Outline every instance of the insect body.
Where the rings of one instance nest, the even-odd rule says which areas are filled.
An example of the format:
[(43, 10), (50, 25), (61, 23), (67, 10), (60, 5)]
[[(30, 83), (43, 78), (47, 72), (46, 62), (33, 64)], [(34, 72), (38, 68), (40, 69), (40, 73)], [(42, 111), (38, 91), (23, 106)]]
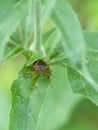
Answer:
[(42, 74), (49, 77), (51, 76), (51, 71), (49, 67), (49, 65), (48, 65), (43, 61), (39, 59), (40, 60), (36, 60), (31, 66), (35, 71), (35, 74), (33, 75), (33, 79), (37, 77), (38, 77), (38, 75)]
[(33, 68), (40, 74), (44, 73), (46, 69), (49, 69), (49, 67), (45, 62), (41, 60), (38, 60), (34, 62), (32, 66), (32, 68)]

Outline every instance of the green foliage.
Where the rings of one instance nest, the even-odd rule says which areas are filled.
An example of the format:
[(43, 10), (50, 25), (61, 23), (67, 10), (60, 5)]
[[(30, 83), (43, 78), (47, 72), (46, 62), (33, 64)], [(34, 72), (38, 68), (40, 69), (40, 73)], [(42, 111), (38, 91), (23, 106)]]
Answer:
[[(80, 93), (87, 96), (89, 98), (97, 105), (98, 105), (98, 93), (92, 86), (85, 78), (85, 74), (75, 70), (73, 68), (69, 67), (67, 69), (69, 80), (69, 81), (74, 92), (79, 93)], [(97, 46), (98, 40), (98, 33), (96, 32), (84, 32), (84, 36), (86, 40), (86, 57), (88, 69), (91, 74), (93, 78), (96, 82), (97, 84), (98, 82), (98, 71), (97, 73), (98, 67), (97, 53), (98, 44)]]
[[(7, 1), (3, 1), (2, 3), (4, 2), (3, 7), (2, 9), (1, 7), (0, 13), (1, 11), (1, 16), (2, 17), (3, 13), (7, 14), (7, 15), (3, 17), (5, 18), (1, 18), (1, 20), (0, 21), (0, 33), (1, 31), (0, 38), (1, 39), (0, 46), (0, 59), (2, 59), (4, 54), (5, 48), (7, 41), (12, 33), (13, 33), (17, 26), (19, 26), (20, 22), (27, 16), (28, 10), (28, 4), (29, 2), (27, 0), (23, 1), (23, 0), (16, 2), (18, 1), (14, 1), (14, 2), (10, 0), (9, 3), (10, 9), (8, 10), (7, 8), (5, 11), (6, 6), (8, 6), (6, 2)], [(13, 7), (12, 5), (13, 3)]]
[[(49, 0), (27, 0), (13, 1), (9, 0), (9, 9), (7, 6), (8, 3), (4, 4), (6, 2), (3, 1), (0, 9), (1, 13), (0, 20), (0, 33), (1, 31), (0, 40), (0, 59), (4, 62), (8, 61), (17, 56), (21, 54), (25, 56), (27, 61), (23, 68), (20, 72), (18, 77), (13, 83), (11, 88), (12, 92), (12, 97), (10, 117), (9, 126), (9, 130), (40, 130), (44, 129), (53, 130), (57, 128), (65, 122), (67, 122), (70, 116), (70, 111), (81, 98), (80, 96), (73, 94), (76, 93), (84, 95), (98, 105), (98, 71), (97, 73), (98, 60), (97, 56), (98, 50), (98, 32), (84, 32), (81, 30), (81, 26), (75, 13), (67, 1), (63, 0), (61, 1), (57, 0), (53, 0), (49, 5)], [(36, 71), (30, 67), (37, 59), (42, 59), (51, 68), (52, 74), (50, 75), (40, 74), (34, 78), (31, 77), (35, 75)], [(42, 32), (47, 25), (49, 21), (52, 27)], [(3, 13), (5, 8), (5, 14)], [(52, 121), (55, 120), (55, 123)]]
[[(69, 55), (70, 60), (72, 63), (73, 64), (78, 67), (78, 64), (81, 64), (82, 56), (83, 58), (83, 53), (84, 41), (83, 36), (82, 34), (80, 25), (77, 19), (76, 15), (73, 11), (72, 9), (67, 2), (64, 1), (66, 0), (62, 0), (62, 2), (58, 0), (56, 3), (55, 7), (52, 14), (52, 17), (51, 17), (54, 23), (57, 27), (58, 30), (59, 28), (59, 32), (60, 34), (58, 35), (61, 35), (61, 41), (63, 45), (65, 52), (66, 53)], [(77, 50), (76, 48), (77, 46)]]
[(47, 77), (39, 77), (36, 82), (32, 81), (32, 79), (33, 71), (31, 76), (30, 74), (28, 77), (28, 73), (32, 71), (30, 67), (24, 67), (19, 74), (19, 75), (18, 79), (13, 82), (12, 89), (12, 109), (10, 115), (10, 122), (9, 129), (12, 130), (30, 130), (35, 129), (37, 126), (38, 119), (41, 108), (43, 104), (43, 100), (45, 99), (47, 90), (48, 88), (48, 81)]
[[(68, 84), (67, 79), (66, 68), (58, 65), (55, 65), (53, 68), (53, 76), (51, 82), (52, 86), (49, 86), (49, 88), (46, 100), (39, 119), (38, 130), (46, 129), (53, 130), (59, 128), (59, 126), (63, 125), (65, 122), (65, 124), (69, 121), (71, 114), (71, 112), (74, 107), (81, 99), (82, 98), (78, 95), (73, 94), (72, 90), (71, 89)], [(62, 74), (62, 79), (61, 77)]]

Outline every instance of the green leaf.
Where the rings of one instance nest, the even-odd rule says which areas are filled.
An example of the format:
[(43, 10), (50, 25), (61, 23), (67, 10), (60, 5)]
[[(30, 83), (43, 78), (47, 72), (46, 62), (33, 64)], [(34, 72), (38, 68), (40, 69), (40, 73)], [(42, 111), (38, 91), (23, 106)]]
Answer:
[[(13, 33), (16, 28), (27, 15), (28, 13), (28, 5), (29, 1), (25, 0), (26, 1), (22, 0), (21, 1), (15, 2), (14, 3), (12, 7), (13, 8), (10, 8), (8, 12), (6, 12), (7, 15), (3, 18), (4, 19), (0, 21), (0, 59), (2, 59), (4, 54), (5, 47), (8, 39), (12, 33)], [(3, 9), (7, 8), (6, 7), (6, 1), (4, 5), (3, 4)], [(1, 12), (2, 13), (3, 13), (2, 9)], [(11, 5), (11, 2), (10, 3)]]
[(13, 0), (6, 0), (8, 1), (4, 0), (1, 0), (0, 3), (1, 1), (0, 6), (0, 23), (5, 19), (3, 18), (7, 17), (7, 15), (10, 10), (13, 6), (13, 5), (19, 3), (15, 0), (11, 1)]
[[(57, 48), (63, 47), (59, 44), (60, 38), (56, 30), (57, 29), (52, 29), (48, 31), (43, 34), (43, 40), (46, 51), (46, 53), (49, 59), (50, 57), (50, 60), (53, 56), (54, 55), (58, 55), (57, 49), (58, 51), (59, 49)], [(51, 50), (50, 48), (51, 45)]]
[(84, 44), (84, 39), (82, 34), (80, 25), (74, 12), (71, 7), (70, 7), (66, 1), (57, 1), (55, 7), (51, 16), (52, 20), (57, 28), (61, 35), (61, 40), (63, 44), (65, 50), (65, 54), (67, 52), (69, 59), (66, 59), (66, 65), (70, 66), (71, 67), (76, 69), (77, 70), (75, 71), (80, 70), (82, 74), (83, 73), (85, 79), (93, 88), (97, 93), (98, 91), (98, 85), (96, 81), (95, 80), (94, 75), (93, 77), (91, 71), (88, 70), (88, 66), (85, 61), (86, 61), (85, 58), (86, 55), (84, 51), (85, 51)]
[[(49, 79), (45, 76), (39, 76), (38, 78), (32, 79), (32, 75), (33, 76), (35, 72), (33, 71), (32, 70), (32, 68), (28, 67), (24, 67), (19, 74), (19, 75), (18, 79), (13, 82), (11, 90), (12, 90), (12, 106), (10, 116), (9, 129), (12, 130), (31, 130), (36, 129), (40, 113), (41, 109), (43, 105), (43, 102), (46, 96), (48, 88), (49, 83)], [(31, 71), (32, 71), (32, 73), (32, 74), (29, 74)]]
[(28, 15), (25, 20), (24, 23), (21, 24), (22, 30), (23, 30), (24, 38), (24, 43), (25, 41), (24, 45), (25, 43), (25, 48), (29, 46), (32, 42), (34, 37), (33, 38), (34, 35), (34, 30), (33, 32), (34, 26), (34, 24), (33, 26), (34, 22), (34, 20), (33, 16), (34, 18), (33, 14), (34, 16), (33, 9), (33, 5), (32, 7), (33, 3), (33, 0), (30, 0), (29, 4)]
[(39, 59), (43, 59), (44, 57), (39, 55), (39, 54), (34, 53), (33, 56), (32, 54), (26, 65), (27, 66), (31, 65), (32, 63)]
[[(97, 77), (98, 73), (97, 71), (98, 69), (98, 57), (97, 59), (98, 55), (97, 57), (98, 53), (98, 43), (97, 45), (98, 41), (98, 32), (85, 32), (84, 35), (85, 33), (86, 45), (86, 65), (88, 69), (88, 73), (90, 73), (86, 76), (90, 75), (90, 78), (92, 78), (91, 81), (91, 85), (93, 85), (93, 87), (97, 92), (98, 94), (98, 75)], [(92, 81), (93, 78), (93, 83)]]
[[(80, 102), (81, 97), (78, 96), (73, 94), (67, 83), (66, 74), (66, 70), (64, 67), (60, 66), (54, 66), (53, 68), (52, 66), (53, 73), (52, 71), (53, 77), (51, 77), (51, 82), (49, 86), (49, 79), (45, 76), (39, 76), (32, 80), (32, 76), (33, 76), (35, 72), (29, 67), (25, 67), (20, 71), (18, 79), (13, 82), (11, 90), (12, 90), (12, 106), (10, 116), (9, 129), (12, 130), (32, 130), (39, 129), (37, 130), (46, 129), (53, 130), (64, 123), (66, 119), (66, 123), (67, 122), (71, 114), (72, 108), (76, 105), (79, 100)], [(51, 120), (53, 119), (57, 121), (55, 123)], [(28, 73), (32, 71), (32, 75)], [(48, 93), (48, 97), (46, 98), (47, 93)], [(45, 102), (44, 106), (43, 107), (44, 100)], [(61, 78), (61, 74), (62, 76), (62, 81)], [(48, 109), (48, 114), (47, 112)], [(52, 88), (51, 86), (52, 84)], [(51, 115), (52, 113), (52, 117)]]
[(88, 50), (89, 48), (89, 52), (91, 49), (93, 51), (94, 50), (98, 51), (98, 43), (97, 45), (98, 39), (98, 31), (85, 31), (83, 32), (86, 40), (86, 46)]
[(20, 54), (22, 54), (24, 50), (23, 49), (20, 45), (18, 45), (15, 47), (12, 46), (8, 44), (6, 47), (6, 52), (4, 58), (4, 63), (14, 58)]
[(44, 11), (43, 9), (44, 14), (43, 21), (43, 26), (49, 19), (53, 9), (55, 6), (56, 0), (41, 0), (41, 1), (44, 6)]
[[(42, 56), (38, 54), (33, 53), (33, 55), (32, 55), (27, 63), (27, 66), (32, 64), (35, 60), (39, 59), (43, 59), (44, 60), (49, 64), (60, 64), (64, 63), (64, 62), (67, 57), (67, 56), (65, 57), (64, 51), (62, 46), (60, 42), (60, 38), (58, 34), (56, 29), (54, 28), (47, 31), (48, 32), (43, 33), (43, 44), (45, 49), (46, 55), (46, 57)], [(51, 45), (51, 50), (50, 48)]]
[[(69, 81), (72, 88), (75, 93), (79, 93), (84, 95), (88, 98), (92, 100), (97, 106), (98, 104), (98, 90), (97, 92), (96, 87), (92, 86), (92, 84), (90, 84), (90, 83), (86, 78), (87, 75), (85, 75), (85, 72), (81, 72), (74, 69), (70, 67), (68, 67), (67, 71), (68, 73)], [(92, 77), (93, 83), (94, 81), (97, 85), (98, 83), (98, 70), (97, 72), (98, 68), (98, 43), (97, 45), (98, 41), (98, 32), (84, 32), (84, 34), (86, 41), (86, 65), (88, 69), (88, 71)]]
[(52, 67), (53, 71), (52, 73), (53, 77), (51, 82), (52, 86), (53, 87), (49, 87), (48, 94), (48, 95), (45, 101), (40, 117), (38, 126), (38, 130), (54, 130), (58, 128), (64, 124), (65, 124), (69, 121), (70, 117), (72, 114), (73, 110), (76, 105), (81, 99), (82, 98), (78, 95), (74, 94), (68, 84), (66, 72), (66, 68), (59, 65), (56, 65)]
[[(44, 59), (50, 64), (63, 64), (66, 58), (68, 58), (67, 55), (65, 56), (64, 50), (62, 46), (58, 32), (57, 32), (56, 28), (53, 28), (49, 30), (43, 34), (43, 42), (46, 52), (47, 57)], [(51, 45), (51, 50), (50, 48)]]
[(67, 70), (69, 82), (73, 91), (73, 92), (84, 95), (92, 101), (97, 105), (98, 105), (98, 92), (96, 92), (96, 91), (86, 80), (84, 76), (85, 75), (83, 75), (79, 72), (69, 67), (68, 66)]
[(96, 31), (97, 32), (91, 31), (84, 31), (84, 35), (86, 40), (86, 53), (87, 59), (89, 62), (95, 59), (97, 59), (98, 55), (98, 32)]
[(82, 63), (80, 62), (83, 62), (84, 46), (84, 41), (85, 43), (82, 32), (81, 31), (81, 27), (78, 20), (76, 15), (68, 3), (64, 0), (61, 1), (57, 0), (56, 5), (55, 3), (55, 8), (53, 10), (53, 14), (52, 12), (51, 18), (54, 24), (58, 30), (60, 34), (62, 43), (66, 54), (66, 51), (69, 56), (71, 63), (76, 67), (80, 67)]

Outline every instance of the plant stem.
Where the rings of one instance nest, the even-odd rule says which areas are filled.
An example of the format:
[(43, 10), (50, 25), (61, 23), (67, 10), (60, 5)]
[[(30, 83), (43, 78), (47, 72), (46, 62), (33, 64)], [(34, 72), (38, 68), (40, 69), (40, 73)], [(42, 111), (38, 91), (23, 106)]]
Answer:
[(34, 48), (33, 49), (34, 53), (37, 53), (43, 55), (41, 56), (46, 56), (44, 48), (42, 42), (42, 30), (41, 15), (41, 7), (40, 0), (32, 0), (34, 1), (33, 5), (34, 3), (34, 44), (33, 42), (34, 46), (33, 45)]

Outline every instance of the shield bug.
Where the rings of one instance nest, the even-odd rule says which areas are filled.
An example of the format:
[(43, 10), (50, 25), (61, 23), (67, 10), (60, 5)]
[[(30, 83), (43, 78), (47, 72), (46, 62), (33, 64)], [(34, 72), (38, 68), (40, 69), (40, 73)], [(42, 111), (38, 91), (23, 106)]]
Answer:
[(38, 72), (40, 74), (44, 73), (46, 70), (47, 69), (49, 69), (49, 67), (45, 62), (41, 60), (38, 60), (34, 62), (32, 66), (32, 68)]
[(50, 78), (52, 71), (50, 69), (50, 65), (46, 64), (47, 63), (42, 60), (39, 59), (37, 60), (31, 65), (30, 66), (35, 72), (32, 78), (34, 79), (35, 78), (42, 74), (45, 76), (47, 76), (50, 80)]

